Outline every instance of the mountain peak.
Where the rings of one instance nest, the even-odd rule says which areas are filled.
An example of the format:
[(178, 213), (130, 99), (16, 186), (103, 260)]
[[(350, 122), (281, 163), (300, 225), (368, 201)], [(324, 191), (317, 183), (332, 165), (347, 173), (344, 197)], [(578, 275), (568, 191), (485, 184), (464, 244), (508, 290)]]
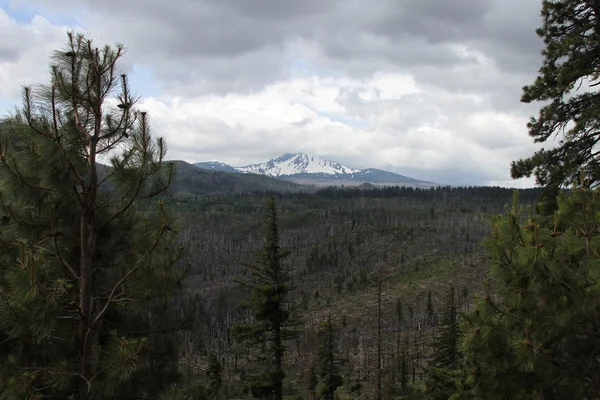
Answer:
[(355, 169), (317, 156), (297, 152), (295, 153), (285, 153), (266, 162), (237, 167), (215, 161), (209, 162), (195, 163), (197, 167), (204, 169), (236, 173), (246, 173), (264, 175), (303, 184), (311, 184), (323, 186), (344, 184), (350, 186), (360, 185), (365, 182), (376, 185), (406, 185), (426, 187), (438, 186), (436, 184), (373, 168), (363, 169)]
[(300, 157), (303, 158), (305, 158), (309, 156), (305, 153), (284, 153), (284, 154), (277, 158), (276, 158), (272, 160), (284, 161), (288, 160), (288, 159)]
[(303, 153), (286, 153), (278, 157), (263, 163), (249, 165), (237, 168), (240, 172), (261, 174), (278, 177), (283, 176), (301, 174), (313, 173), (331, 175), (343, 175), (358, 172), (361, 170), (351, 168), (335, 162), (324, 159), (320, 157)]

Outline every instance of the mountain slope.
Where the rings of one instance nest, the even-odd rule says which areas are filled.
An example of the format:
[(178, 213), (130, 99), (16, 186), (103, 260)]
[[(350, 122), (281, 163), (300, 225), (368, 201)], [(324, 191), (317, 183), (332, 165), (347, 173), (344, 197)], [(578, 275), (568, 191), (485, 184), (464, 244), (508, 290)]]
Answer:
[(366, 182), (379, 183), (385, 183), (389, 182), (394, 183), (428, 183), (430, 182), (423, 181), (387, 171), (382, 170), (373, 168), (362, 170), (354, 175), (354, 179), (361, 180)]
[(315, 174), (344, 175), (358, 172), (361, 170), (351, 168), (332, 161), (327, 160), (317, 156), (308, 155), (304, 153), (287, 153), (279, 157), (268, 161), (264, 163), (254, 164), (236, 168), (238, 171), (246, 173), (256, 173), (276, 177), (303, 174)]
[(216, 161), (211, 161), (209, 162), (202, 162), (194, 163), (193, 165), (199, 168), (207, 170), (218, 171), (234, 173), (240, 172), (235, 168), (227, 164)]
[(197, 163), (193, 165), (203, 169), (218, 171), (257, 174), (268, 176), (305, 185), (326, 186), (356, 186), (366, 182), (375, 185), (391, 185), (428, 187), (439, 186), (433, 183), (416, 179), (391, 172), (373, 168), (361, 169), (354, 168), (316, 156), (299, 153), (287, 153), (266, 162), (237, 167), (215, 161)]
[(174, 161), (176, 170), (175, 177), (170, 187), (170, 192), (178, 196), (193, 195), (212, 193), (237, 193), (263, 191), (279, 191), (284, 192), (306, 190), (306, 187), (290, 182), (260, 175), (250, 174), (235, 174), (217, 170), (209, 171), (183, 161)]

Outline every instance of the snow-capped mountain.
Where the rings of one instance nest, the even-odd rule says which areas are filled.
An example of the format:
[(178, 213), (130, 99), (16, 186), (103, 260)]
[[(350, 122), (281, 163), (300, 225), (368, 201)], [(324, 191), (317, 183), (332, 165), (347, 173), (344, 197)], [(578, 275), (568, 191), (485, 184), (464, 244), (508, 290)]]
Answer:
[(361, 171), (340, 164), (336, 162), (330, 161), (317, 156), (308, 155), (304, 153), (287, 153), (279, 157), (268, 161), (264, 163), (254, 164), (236, 168), (240, 172), (266, 175), (276, 177), (300, 174), (317, 174), (340, 175), (355, 173)]
[(236, 168), (231, 166), (227, 164), (216, 161), (211, 161), (207, 162), (203, 162), (195, 163), (194, 165), (202, 169), (209, 170), (228, 172), (236, 173), (237, 172), (241, 172), (236, 169)]
[(218, 171), (257, 174), (273, 177), (302, 184), (308, 184), (320, 186), (336, 186), (340, 185), (357, 186), (366, 183), (377, 185), (403, 185), (427, 187), (436, 186), (436, 184), (373, 168), (365, 169), (357, 169), (316, 156), (303, 153), (287, 153), (279, 157), (266, 162), (237, 167), (216, 161), (195, 163), (197, 167), (204, 169)]

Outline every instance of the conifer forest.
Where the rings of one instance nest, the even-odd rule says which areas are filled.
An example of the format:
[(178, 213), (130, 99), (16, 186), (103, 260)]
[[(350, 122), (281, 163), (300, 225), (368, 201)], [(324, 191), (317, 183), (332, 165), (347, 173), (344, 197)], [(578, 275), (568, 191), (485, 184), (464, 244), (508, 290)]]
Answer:
[(507, 166), (513, 178), (535, 177), (536, 188), (510, 189), (493, 186), (440, 186), (429, 188), (402, 186), (313, 187), (258, 175), (212, 171), (169, 158), (168, 143), (151, 125), (151, 115), (136, 106), (135, 89), (120, 69), (125, 47), (98, 43), (83, 34), (68, 32), (64, 46), (51, 53), (46, 83), (23, 87), (22, 102), (0, 124), (0, 400), (78, 400), (257, 399), (590, 400), (600, 400), (600, 166), (598, 155), (600, 105), (600, 4), (595, 0), (543, 0), (540, 27), (531, 27), (545, 44), (538, 77), (514, 98), (540, 107), (527, 126), (531, 140), (547, 146)]

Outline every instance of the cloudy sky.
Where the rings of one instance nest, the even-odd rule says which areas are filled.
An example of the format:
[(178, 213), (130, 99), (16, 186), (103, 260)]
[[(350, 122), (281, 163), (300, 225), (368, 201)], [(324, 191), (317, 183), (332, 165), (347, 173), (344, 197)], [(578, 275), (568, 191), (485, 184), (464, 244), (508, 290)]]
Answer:
[(191, 162), (217, 160), (237, 166), (267, 160), (288, 152), (307, 152), (358, 168), (375, 167), (445, 184), (490, 184), (506, 186), (532, 186), (533, 180), (510, 181), (509, 161), (530, 155), (536, 149), (527, 134), (526, 121), (540, 106), (520, 104), (521, 88), (533, 80), (540, 65), (542, 44), (534, 31), (540, 24), (541, 0), (101, 0), (0, 0), (0, 115), (5, 115), (19, 100), (21, 85), (48, 82), (49, 52), (64, 45), (69, 28), (87, 34), (100, 44), (122, 42), (129, 49), (120, 67), (129, 74), (133, 90), (142, 97), (138, 105), (150, 112), (155, 134), (167, 137), (170, 158)]

